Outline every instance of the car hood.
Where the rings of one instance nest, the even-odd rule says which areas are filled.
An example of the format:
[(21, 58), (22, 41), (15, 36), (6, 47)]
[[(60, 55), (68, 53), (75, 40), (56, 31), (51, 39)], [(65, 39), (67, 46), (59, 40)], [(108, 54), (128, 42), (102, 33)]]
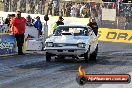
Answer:
[(61, 43), (71, 43), (72, 44), (83, 43), (87, 44), (89, 42), (90, 38), (87, 36), (79, 36), (67, 35), (63, 35), (61, 36), (51, 36), (50, 38), (46, 39), (46, 42)]

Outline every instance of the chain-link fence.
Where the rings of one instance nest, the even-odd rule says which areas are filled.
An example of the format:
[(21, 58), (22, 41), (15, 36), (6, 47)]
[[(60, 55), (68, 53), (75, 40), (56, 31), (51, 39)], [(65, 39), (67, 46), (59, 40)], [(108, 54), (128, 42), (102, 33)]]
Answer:
[(59, 15), (59, 13), (60, 1), (63, 1), (61, 0), (1, 0), (0, 3), (0, 4), (4, 7), (0, 9), (1, 10), (2, 10), (6, 12), (16, 12), (14, 11), (19, 10), (24, 13), (37, 14), (45, 14), (49, 13), (51, 15), (57, 15), (55, 16)]
[[(111, 2), (102, 3), (90, 2), (86, 3), (82, 2), (77, 2), (79, 3), (73, 2), (69, 1), (71, 2), (65, 2), (63, 7), (61, 8), (60, 13), (62, 15), (68, 17), (78, 17), (82, 18), (81, 17), (85, 18), (94, 17), (98, 23), (100, 27), (112, 28), (127, 29), (132, 29), (132, 3), (127, 3)], [(112, 20), (113, 18), (114, 16), (114, 20)], [(105, 19), (104, 20), (104, 15), (105, 17)], [(106, 18), (110, 18), (108, 19), (106, 19)]]
[[(116, 17), (115, 21), (107, 20), (102, 20), (102, 25), (101, 26), (103, 27), (112, 28), (127, 29), (132, 29), (132, 24), (131, 26), (132, 22), (132, 4), (130, 3), (104, 3), (104, 6), (108, 6), (104, 8), (113, 9), (117, 10), (116, 11)], [(112, 12), (110, 15), (113, 14)]]
[[(14, 11), (19, 10), (24, 13), (39, 14), (45, 14), (45, 11), (44, 10), (46, 6), (45, 7), (46, 1), (47, 0), (1, 0), (0, 3), (0, 4), (4, 7), (0, 9), (6, 12), (16, 12)], [(47, 1), (48, 3), (48, 0)]]
[(129, 3), (125, 4), (120, 3), (119, 6), (119, 8), (118, 13), (119, 11), (118, 17), (120, 18), (119, 23), (124, 23), (123, 26), (124, 24), (124, 29), (132, 29), (132, 24), (131, 26), (132, 22), (132, 4), (127, 4)]
[(4, 7), (4, 11), (8, 12), (9, 11), (14, 12), (19, 9), (20, 10), (25, 13), (38, 14), (46, 14), (48, 13), (50, 15), (59, 16), (59, 15), (67, 17), (73, 17), (86, 18), (93, 17), (95, 18), (97, 22), (100, 27), (111, 28), (128, 29), (132, 29), (132, 3), (128, 3), (114, 2), (101, 3), (91, 2), (73, 2), (71, 1), (67, 2), (60, 0), (3, 0)]

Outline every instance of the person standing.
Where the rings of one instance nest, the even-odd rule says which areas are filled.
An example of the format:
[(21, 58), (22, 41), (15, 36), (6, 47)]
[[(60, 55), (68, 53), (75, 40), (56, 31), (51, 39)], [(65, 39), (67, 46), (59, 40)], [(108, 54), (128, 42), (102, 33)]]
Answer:
[(84, 17), (84, 10), (86, 7), (86, 6), (83, 2), (80, 7), (80, 16), (83, 17)]
[(51, 16), (52, 14), (52, 10), (53, 6), (52, 8), (53, 2), (52, 1), (48, 3), (48, 12), (47, 13), (51, 12), (50, 13)]
[(22, 12), (18, 11), (16, 12), (16, 16), (12, 19), (10, 23), (12, 27), (12, 32), (16, 39), (18, 50), (18, 55), (24, 55), (23, 51), (23, 47), (22, 49), (24, 42), (24, 35), (25, 31), (26, 19), (23, 17), (21, 17), (21, 13)]
[(65, 20), (61, 17), (63, 16), (59, 16), (59, 17), (58, 21), (54, 24), (53, 30), (54, 28), (53, 33), (54, 33), (57, 27), (57, 26), (62, 25), (64, 25), (63, 20)]
[(35, 18), (37, 19), (34, 25), (35, 27), (36, 29), (37, 27), (38, 33), (38, 38), (41, 34), (42, 36), (42, 22), (40, 21), (40, 17), (38, 16)]
[(126, 17), (126, 19), (124, 27), (124, 29), (128, 29), (129, 25), (129, 24), (131, 21), (131, 14), (129, 13), (130, 14), (126, 15), (125, 19)]
[(7, 18), (5, 19), (4, 24), (7, 24), (8, 28), (10, 25), (11, 16), (8, 14)]
[(90, 18), (90, 20), (88, 24), (87, 25), (91, 27), (96, 36), (97, 36), (98, 32), (98, 26), (95, 19), (94, 18)]
[(29, 14), (26, 18), (26, 26), (32, 26), (32, 19), (30, 15)]

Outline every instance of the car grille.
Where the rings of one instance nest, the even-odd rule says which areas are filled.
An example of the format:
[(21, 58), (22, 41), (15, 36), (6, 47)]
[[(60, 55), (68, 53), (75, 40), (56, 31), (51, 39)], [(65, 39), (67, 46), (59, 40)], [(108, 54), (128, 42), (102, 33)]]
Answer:
[(77, 46), (77, 44), (66, 44), (60, 43), (56, 43), (55, 42), (54, 47), (58, 47), (71, 46)]
[(75, 50), (57, 50), (57, 52), (73, 52), (77, 50)]

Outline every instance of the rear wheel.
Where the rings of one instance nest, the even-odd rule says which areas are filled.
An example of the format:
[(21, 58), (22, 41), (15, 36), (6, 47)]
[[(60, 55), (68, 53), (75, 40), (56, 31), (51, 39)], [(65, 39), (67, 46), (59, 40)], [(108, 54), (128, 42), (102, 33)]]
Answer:
[(91, 55), (90, 53), (90, 59), (88, 60), (92, 61), (96, 61), (98, 50), (98, 44), (95, 50)]
[(46, 53), (46, 61), (49, 62), (51, 61), (51, 54), (47, 52)]

